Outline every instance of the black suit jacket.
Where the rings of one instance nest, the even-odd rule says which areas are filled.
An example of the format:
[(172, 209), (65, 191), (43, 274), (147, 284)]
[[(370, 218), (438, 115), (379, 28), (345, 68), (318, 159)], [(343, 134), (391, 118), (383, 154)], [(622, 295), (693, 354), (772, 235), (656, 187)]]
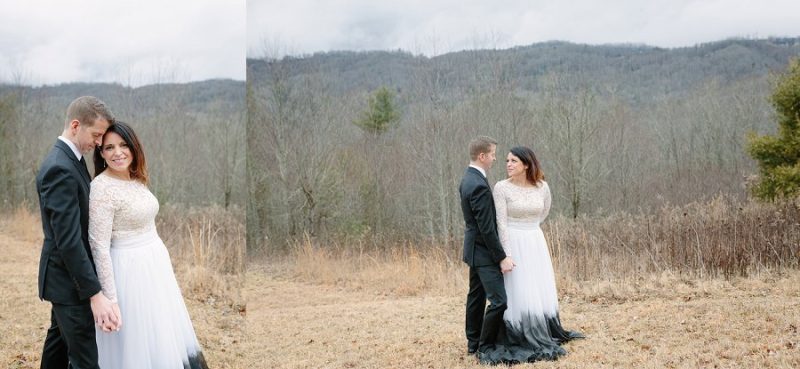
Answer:
[(57, 304), (75, 305), (87, 302), (88, 298), (102, 290), (96, 274), (88, 239), (88, 225), (90, 177), (85, 165), (78, 160), (67, 144), (58, 139), (54, 146), (43, 161), (36, 178), (44, 237), (39, 268), (38, 285), (40, 298)]
[(463, 261), (470, 266), (498, 265), (506, 256), (499, 240), (496, 223), (496, 212), (490, 185), (485, 177), (475, 168), (469, 167), (465, 172), (459, 187), (462, 211), (465, 223), (465, 233), (464, 240)]

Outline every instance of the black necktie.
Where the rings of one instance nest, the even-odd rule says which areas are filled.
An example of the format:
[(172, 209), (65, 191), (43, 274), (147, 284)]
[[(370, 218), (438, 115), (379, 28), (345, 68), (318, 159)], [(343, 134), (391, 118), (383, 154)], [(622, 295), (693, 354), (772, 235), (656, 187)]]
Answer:
[(82, 155), (79, 161), (86, 177), (88, 179), (90, 179), (90, 177), (87, 166), (86, 165), (86, 161), (85, 161), (83, 156)]

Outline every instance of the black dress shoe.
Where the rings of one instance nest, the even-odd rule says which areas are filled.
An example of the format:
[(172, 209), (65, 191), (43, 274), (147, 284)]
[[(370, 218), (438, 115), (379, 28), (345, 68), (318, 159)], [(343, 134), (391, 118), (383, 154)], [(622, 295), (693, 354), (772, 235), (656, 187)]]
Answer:
[(475, 344), (468, 344), (468, 346), (467, 353), (471, 355), (476, 354), (478, 350), (478, 345), (477, 343)]

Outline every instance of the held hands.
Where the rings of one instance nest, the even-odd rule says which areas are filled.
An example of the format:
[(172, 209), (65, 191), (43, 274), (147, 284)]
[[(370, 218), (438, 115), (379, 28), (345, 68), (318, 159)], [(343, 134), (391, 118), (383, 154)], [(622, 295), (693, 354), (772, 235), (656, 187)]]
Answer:
[(117, 322), (116, 329), (114, 330), (118, 331), (121, 329), (122, 325), (121, 314), (118, 303), (114, 302), (113, 304), (112, 302), (112, 309), (117, 318)]
[(511, 258), (507, 256), (507, 257), (503, 259), (500, 263), (501, 271), (504, 274), (511, 272), (516, 265)]
[(99, 292), (90, 298), (91, 309), (94, 316), (95, 324), (101, 328), (105, 332), (118, 331), (122, 325), (121, 314), (117, 303), (113, 303), (101, 292)]

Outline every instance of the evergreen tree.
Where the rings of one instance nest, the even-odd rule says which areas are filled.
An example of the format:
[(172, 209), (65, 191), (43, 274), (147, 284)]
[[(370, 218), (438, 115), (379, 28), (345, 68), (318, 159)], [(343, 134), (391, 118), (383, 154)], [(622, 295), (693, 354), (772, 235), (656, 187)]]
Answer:
[(362, 202), (363, 220), (364, 224), (375, 233), (382, 233), (386, 217), (387, 200), (385, 189), (385, 177), (380, 174), (384, 172), (386, 158), (382, 153), (384, 145), (382, 135), (400, 120), (400, 115), (394, 104), (394, 95), (387, 87), (383, 86), (376, 91), (369, 97), (367, 110), (361, 113), (361, 117), (352, 123), (365, 131), (364, 157), (367, 168), (365, 175), (361, 180), (360, 193)]
[(759, 136), (752, 134), (749, 138), (748, 152), (758, 163), (760, 171), (760, 177), (758, 182), (752, 189), (754, 195), (760, 199), (769, 200), (774, 200), (781, 197), (792, 198), (800, 195), (800, 59), (795, 59), (791, 61), (787, 72), (779, 77), (770, 100), (776, 111), (779, 128), (776, 136)]
[(374, 93), (374, 95), (370, 96), (368, 102), (368, 109), (362, 113), (362, 117), (353, 123), (366, 132), (374, 136), (379, 136), (386, 131), (395, 123), (400, 119), (400, 115), (395, 106), (393, 101), (394, 97), (392, 93), (387, 87), (383, 86)]

